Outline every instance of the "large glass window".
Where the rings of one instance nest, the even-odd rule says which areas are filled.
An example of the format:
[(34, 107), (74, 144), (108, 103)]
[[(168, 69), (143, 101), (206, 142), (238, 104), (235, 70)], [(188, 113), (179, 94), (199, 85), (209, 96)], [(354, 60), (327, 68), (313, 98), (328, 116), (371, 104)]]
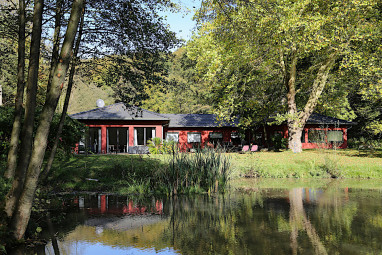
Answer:
[(151, 127), (137, 127), (139, 128), (135, 128), (134, 139), (134, 144), (137, 145), (146, 145), (148, 140), (151, 140), (154, 136), (155, 138), (155, 128)]
[(308, 133), (308, 137), (309, 143), (325, 143), (325, 131), (323, 130), (309, 130)]
[(210, 142), (215, 145), (219, 144), (221, 145), (223, 141), (223, 133), (219, 132), (211, 132), (209, 135)]
[(167, 132), (166, 135), (166, 141), (170, 141), (179, 142), (179, 133), (177, 132)]
[(343, 142), (343, 131), (339, 130), (334, 130), (336, 131), (328, 131), (328, 135), (327, 136), (328, 142)]
[(301, 143), (305, 143), (305, 129), (303, 129), (302, 132), (301, 139)]
[(190, 143), (200, 143), (201, 141), (201, 133), (197, 132), (189, 132), (187, 135), (187, 142)]

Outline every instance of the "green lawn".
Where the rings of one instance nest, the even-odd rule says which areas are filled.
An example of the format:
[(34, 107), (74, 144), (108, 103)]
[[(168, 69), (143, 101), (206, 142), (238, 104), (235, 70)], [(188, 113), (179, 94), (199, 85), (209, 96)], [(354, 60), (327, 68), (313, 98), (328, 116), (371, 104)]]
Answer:
[[(382, 150), (370, 152), (359, 152), (355, 150), (307, 150), (297, 155), (290, 151), (276, 152), (260, 152), (244, 154), (234, 153), (227, 153), (226, 156), (230, 158), (232, 183), (245, 182), (241, 177), (256, 177), (265, 180), (266, 186), (282, 186), (284, 182), (286, 186), (294, 185), (296, 180), (305, 181), (319, 186), (330, 181), (330, 177), (337, 176), (342, 180), (349, 179), (371, 178), (378, 182), (382, 178)], [(52, 173), (47, 183), (56, 191), (75, 190), (102, 191), (124, 193), (145, 193), (146, 181), (155, 179), (162, 174), (167, 167), (169, 155), (93, 155), (87, 156), (79, 155), (63, 160), (55, 160)], [(272, 178), (278, 178), (275, 182)]]
[(278, 152), (262, 152), (247, 154), (229, 154), (232, 159), (233, 177), (244, 175), (277, 178), (323, 178), (330, 177), (330, 172), (333, 172), (340, 177), (347, 178), (382, 178), (382, 151), (377, 151), (365, 153), (352, 150), (307, 150), (299, 154), (295, 154), (290, 151)]

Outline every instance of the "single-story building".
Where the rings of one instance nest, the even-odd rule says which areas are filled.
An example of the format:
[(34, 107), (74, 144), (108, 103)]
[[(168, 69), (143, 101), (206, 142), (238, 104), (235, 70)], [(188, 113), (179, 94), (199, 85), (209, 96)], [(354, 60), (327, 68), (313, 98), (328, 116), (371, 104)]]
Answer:
[[(243, 141), (239, 134), (238, 122), (230, 123), (219, 122), (214, 114), (161, 114), (134, 107), (127, 107), (122, 103), (117, 103), (112, 105), (101, 107), (86, 111), (70, 115), (70, 117), (83, 123), (89, 127), (89, 131), (86, 137), (84, 144), (86, 148), (94, 153), (147, 153), (147, 141), (155, 137), (163, 139), (177, 141), (181, 150), (185, 151), (195, 147), (214, 146), (218, 144), (229, 146), (239, 146), (244, 144), (255, 143), (261, 146), (265, 146), (264, 134), (260, 129), (253, 132), (246, 132), (246, 137)], [(313, 114), (305, 127), (302, 139), (303, 143), (303, 148), (318, 148), (322, 142), (336, 142), (340, 148), (347, 148), (347, 128), (353, 123), (346, 121), (317, 114)], [(266, 129), (269, 137), (278, 133), (284, 137), (288, 137), (288, 130), (286, 124), (278, 126), (267, 126)]]

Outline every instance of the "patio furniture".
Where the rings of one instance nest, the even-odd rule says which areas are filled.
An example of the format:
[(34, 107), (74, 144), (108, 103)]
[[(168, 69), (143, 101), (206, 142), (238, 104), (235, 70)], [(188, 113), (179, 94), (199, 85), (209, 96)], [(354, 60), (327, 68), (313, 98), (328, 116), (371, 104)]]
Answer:
[(258, 145), (252, 145), (251, 150), (251, 152), (255, 152), (258, 151), (259, 147), (258, 149)]
[(248, 152), (249, 150), (249, 145), (244, 145), (242, 149), (242, 152)]

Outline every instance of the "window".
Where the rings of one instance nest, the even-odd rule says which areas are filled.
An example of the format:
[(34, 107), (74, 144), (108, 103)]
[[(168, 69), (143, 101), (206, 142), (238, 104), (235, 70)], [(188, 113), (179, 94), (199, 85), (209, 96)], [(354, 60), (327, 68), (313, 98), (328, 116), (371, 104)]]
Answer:
[(155, 137), (155, 128), (151, 127), (138, 127), (140, 128), (135, 128), (134, 133), (134, 145), (146, 145), (148, 140), (150, 140)]
[(209, 134), (209, 138), (212, 139), (221, 139), (223, 138), (223, 134), (220, 132), (212, 132)]
[(166, 141), (170, 141), (179, 142), (179, 133), (177, 132), (167, 132), (166, 135)]
[(309, 130), (308, 133), (308, 139), (309, 143), (325, 143), (325, 131), (323, 130)]
[(343, 131), (339, 131), (341, 130), (337, 131), (328, 131), (328, 135), (327, 136), (328, 142), (343, 142)]
[(305, 129), (302, 130), (301, 139), (301, 143), (305, 143), (305, 133), (306, 135)]
[(212, 144), (216, 145), (220, 144), (220, 146), (223, 142), (223, 133), (219, 132), (213, 132), (209, 133), (209, 139)]
[(200, 143), (201, 141), (201, 133), (197, 132), (189, 132), (187, 135), (187, 142), (190, 143)]
[(240, 137), (239, 138), (239, 133), (237, 132), (232, 132), (231, 135), (231, 139), (239, 139)]

